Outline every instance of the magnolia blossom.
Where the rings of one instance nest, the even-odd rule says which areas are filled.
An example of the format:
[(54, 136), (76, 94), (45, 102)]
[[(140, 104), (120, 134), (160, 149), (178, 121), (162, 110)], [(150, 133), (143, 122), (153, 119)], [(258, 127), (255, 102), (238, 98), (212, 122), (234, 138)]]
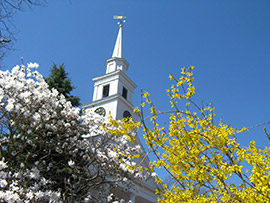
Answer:
[(68, 164), (71, 168), (75, 163), (71, 160), (68, 162)]
[[(4, 200), (6, 202), (13, 203), (31, 202), (41, 200), (43, 200), (47, 202), (61, 202), (60, 195), (58, 192), (50, 191), (51, 190), (43, 191), (45, 192), (39, 190), (40, 186), (42, 186), (38, 183), (38, 179), (31, 187), (26, 188), (19, 184), (20, 180), (20, 177), (24, 176), (25, 177), (29, 177), (31, 180), (32, 176), (31, 173), (27, 172), (23, 174), (20, 174), (23, 176), (19, 176), (16, 174), (14, 174), (4, 169), (8, 168), (8, 167), (7, 163), (3, 161), (3, 158), (1, 162), (0, 160), (0, 165), (4, 165), (6, 167), (0, 167), (0, 200)], [(39, 173), (38, 172), (36, 168), (32, 171), (35, 171), (35, 173)], [(7, 184), (7, 181), (11, 182), (11, 184)]]
[[(118, 127), (111, 126), (109, 121), (90, 110), (82, 110), (72, 106), (70, 102), (66, 101), (64, 96), (59, 94), (56, 89), (49, 90), (43, 76), (35, 70), (39, 65), (35, 63), (30, 63), (25, 66), (16, 66), (10, 71), (0, 71), (0, 108), (2, 133), (0, 143), (4, 150), (2, 156), (7, 158), (0, 161), (0, 200), (8, 202), (28, 202), (35, 201), (60, 202), (64, 200), (70, 202), (93, 201), (97, 199), (106, 198), (111, 186), (115, 187), (119, 184), (125, 187), (132, 186), (132, 178), (141, 178), (145, 176), (142, 172), (133, 169), (136, 164), (132, 159), (132, 155), (142, 152), (140, 146), (131, 144), (126, 135), (116, 135), (103, 127), (113, 130)], [(130, 131), (129, 136), (134, 138), (136, 134)], [(12, 173), (8, 171), (8, 166), (12, 169)]]

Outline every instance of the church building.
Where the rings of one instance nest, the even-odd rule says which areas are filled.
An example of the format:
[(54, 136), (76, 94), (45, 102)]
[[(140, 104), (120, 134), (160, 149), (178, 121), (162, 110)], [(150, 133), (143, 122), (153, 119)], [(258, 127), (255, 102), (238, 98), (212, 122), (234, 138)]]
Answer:
[[(122, 39), (123, 20), (123, 16), (118, 16), (122, 20), (119, 24), (119, 29), (117, 37), (112, 56), (111, 58), (106, 60), (105, 65), (106, 70), (105, 74), (98, 77), (93, 78), (94, 84), (94, 89), (93, 98), (92, 102), (82, 105), (83, 109), (88, 108), (93, 109), (97, 113), (103, 116), (108, 116), (110, 112), (113, 119), (120, 120), (125, 117), (132, 117), (136, 122), (138, 119), (137, 115), (133, 113), (134, 106), (133, 105), (133, 100), (134, 90), (137, 86), (126, 74), (128, 70), (129, 66), (128, 62), (123, 58)], [(135, 180), (135, 187), (127, 191), (119, 189), (116, 194), (119, 199), (124, 199), (126, 202), (130, 200), (134, 203), (152, 203), (156, 202), (156, 198), (155, 191), (157, 189), (157, 185), (152, 177), (146, 180)], [(148, 166), (149, 161), (147, 157), (143, 162), (143, 166)], [(137, 136), (136, 143), (143, 147)]]

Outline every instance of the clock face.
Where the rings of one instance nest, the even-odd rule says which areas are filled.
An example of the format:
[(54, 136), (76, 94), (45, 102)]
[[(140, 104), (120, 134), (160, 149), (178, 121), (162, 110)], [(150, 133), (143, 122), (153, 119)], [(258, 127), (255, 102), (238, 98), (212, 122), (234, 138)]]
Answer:
[(106, 112), (104, 108), (102, 107), (100, 107), (96, 109), (95, 112), (96, 113), (104, 117), (106, 114)]
[(131, 117), (131, 115), (129, 111), (124, 111), (123, 116), (123, 118), (127, 118)]

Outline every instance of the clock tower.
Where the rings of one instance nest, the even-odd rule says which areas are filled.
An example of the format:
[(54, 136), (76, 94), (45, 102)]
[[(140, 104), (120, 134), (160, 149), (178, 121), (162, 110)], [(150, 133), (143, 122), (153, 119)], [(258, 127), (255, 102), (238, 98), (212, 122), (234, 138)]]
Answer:
[(109, 111), (113, 119), (119, 120), (123, 118), (132, 116), (133, 120), (137, 120), (136, 116), (133, 112), (133, 98), (134, 90), (137, 86), (126, 74), (129, 66), (128, 62), (123, 58), (122, 53), (122, 23), (120, 23), (117, 37), (113, 53), (111, 58), (106, 60), (105, 65), (106, 71), (104, 75), (93, 78), (94, 84), (94, 89), (93, 98), (92, 102), (82, 105), (83, 108), (88, 108), (93, 109), (97, 113), (103, 116), (109, 116)]

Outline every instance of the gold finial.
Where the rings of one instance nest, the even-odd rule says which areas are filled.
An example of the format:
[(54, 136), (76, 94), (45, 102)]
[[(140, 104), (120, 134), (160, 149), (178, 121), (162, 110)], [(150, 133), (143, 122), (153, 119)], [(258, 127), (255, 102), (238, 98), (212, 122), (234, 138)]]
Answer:
[(116, 15), (112, 17), (114, 18), (113, 19), (119, 20), (118, 23), (120, 28), (122, 28), (122, 24), (127, 21), (123, 20), (126, 19), (126, 16), (120, 15), (122, 16), (118, 16)]

